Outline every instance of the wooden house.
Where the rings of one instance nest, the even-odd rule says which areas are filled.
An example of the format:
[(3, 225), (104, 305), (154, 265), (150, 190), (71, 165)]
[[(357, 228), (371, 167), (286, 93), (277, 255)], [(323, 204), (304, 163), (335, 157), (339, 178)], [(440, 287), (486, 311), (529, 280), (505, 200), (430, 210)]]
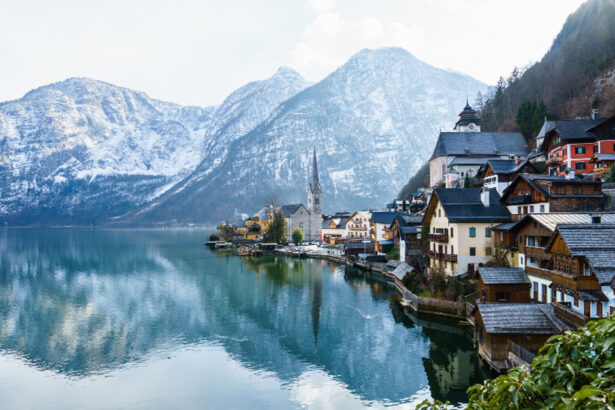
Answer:
[(486, 162), (482, 180), (484, 188), (492, 188), (497, 190), (500, 196), (508, 186), (513, 181), (515, 177), (521, 173), (528, 173), (533, 174), (538, 172), (532, 163), (527, 160), (515, 159), (516, 160), (498, 159), (491, 159)]
[(530, 282), (524, 270), (520, 268), (490, 267), (479, 267), (475, 277), (478, 281), (478, 300), (482, 303), (504, 302), (519, 303), (530, 302), (529, 293), (530, 295)]
[(502, 372), (511, 367), (510, 353), (517, 351), (526, 352), (535, 354), (551, 336), (562, 333), (563, 331), (573, 329), (570, 325), (557, 316), (553, 305), (532, 303), (478, 303), (474, 313), (475, 326), (474, 333), (475, 342), (478, 347), (478, 354), (491, 368), (498, 372)]
[(615, 311), (615, 225), (601, 223), (600, 217), (596, 217), (595, 223), (587, 224), (558, 225), (545, 248), (545, 252), (549, 255), (550, 259), (546, 269), (533, 269), (535, 275), (541, 275), (544, 280), (550, 282), (551, 294), (551, 302), (557, 302), (567, 307), (586, 318), (602, 318)]
[(595, 153), (590, 160), (590, 163), (593, 164), (593, 170), (594, 178), (604, 181), (609, 177), (612, 166), (615, 165), (615, 153)]
[(375, 243), (377, 253), (378, 252), (386, 252), (387, 248), (393, 248), (393, 240), (388, 238), (387, 239), (386, 231), (398, 215), (402, 214), (402, 212), (395, 211), (391, 212), (371, 212), (371, 238)]
[(412, 216), (404, 213), (398, 215), (392, 222), (385, 232), (385, 238), (393, 241), (393, 247), (400, 250), (400, 261), (409, 263), (413, 266), (419, 265), (421, 261), (419, 260), (422, 254), (421, 237), (422, 222), (423, 216)]
[(513, 220), (520, 219), (524, 216), (531, 213), (574, 212), (587, 212), (604, 210), (607, 204), (607, 196), (602, 193), (602, 187), (600, 181), (560, 176), (528, 174), (523, 173), (518, 175), (504, 191), (500, 200), (507, 206)]
[(373, 254), (375, 250), (375, 243), (367, 241), (362, 242), (356, 241), (358, 242), (347, 242), (345, 245), (345, 254), (346, 258), (357, 258), (361, 255)]

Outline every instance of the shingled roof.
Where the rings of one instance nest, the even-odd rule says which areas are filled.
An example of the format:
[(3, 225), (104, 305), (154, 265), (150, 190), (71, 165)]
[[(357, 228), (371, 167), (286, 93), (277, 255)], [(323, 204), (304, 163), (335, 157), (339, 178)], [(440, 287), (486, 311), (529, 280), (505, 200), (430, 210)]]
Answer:
[[(560, 234), (572, 256), (575, 257), (584, 257), (587, 261), (598, 280), (601, 284), (611, 284), (615, 276), (615, 224), (590, 224), (558, 225), (555, 232)], [(557, 235), (555, 233), (547, 243), (546, 250), (549, 251)]]
[(605, 197), (603, 193), (597, 194), (557, 194), (547, 189), (553, 182), (557, 182), (576, 185), (601, 185), (601, 181), (590, 179), (581, 179), (577, 178), (573, 179), (568, 179), (564, 176), (556, 175), (536, 174), (520, 173), (504, 191), (502, 195), (502, 200), (505, 201), (508, 196), (513, 192), (517, 184), (522, 180), (527, 181), (528, 184), (542, 194), (547, 198), (598, 198)]
[(434, 195), (441, 203), (449, 222), (510, 222), (511, 216), (507, 208), (500, 201), (500, 197), (495, 189), (489, 189), (490, 198), (489, 202), (491, 206), (485, 206), (481, 201), (481, 188), (441, 188), (434, 190)]
[(556, 229), (557, 225), (564, 224), (592, 224), (592, 215), (600, 215), (603, 224), (615, 224), (615, 213), (554, 213), (541, 213), (529, 214), (520, 220), (514, 223), (512, 229), (516, 230), (516, 229), (521, 227), (530, 220), (536, 221), (552, 232)]
[(398, 215), (402, 214), (402, 212), (394, 211), (391, 212), (372, 212), (371, 216), (373, 224), (374, 223), (386, 224), (389, 227)]
[(488, 267), (479, 267), (478, 273), (485, 284), (517, 284), (530, 283), (530, 282), (523, 268)]
[(487, 333), (512, 334), (547, 334), (545, 335), (557, 334), (572, 328), (555, 315), (553, 305), (549, 304), (527, 303), (477, 303), (477, 308)]
[(526, 156), (528, 153), (528, 145), (523, 135), (518, 132), (441, 132), (432, 155), (430, 159), (439, 157), (452, 155), (457, 156), (488, 156), (513, 155)]

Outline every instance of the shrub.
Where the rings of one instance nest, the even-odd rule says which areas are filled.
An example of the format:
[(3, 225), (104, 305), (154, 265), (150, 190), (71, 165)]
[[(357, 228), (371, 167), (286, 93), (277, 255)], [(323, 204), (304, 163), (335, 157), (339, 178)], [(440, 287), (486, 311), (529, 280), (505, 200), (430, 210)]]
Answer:
[(303, 241), (304, 235), (301, 229), (300, 228), (296, 228), (292, 233), (292, 239), (293, 243), (298, 244), (299, 244)]
[(421, 279), (419, 274), (415, 271), (411, 271), (406, 273), (403, 278), (402, 282), (406, 288), (411, 292), (415, 294), (419, 293), (421, 284)]

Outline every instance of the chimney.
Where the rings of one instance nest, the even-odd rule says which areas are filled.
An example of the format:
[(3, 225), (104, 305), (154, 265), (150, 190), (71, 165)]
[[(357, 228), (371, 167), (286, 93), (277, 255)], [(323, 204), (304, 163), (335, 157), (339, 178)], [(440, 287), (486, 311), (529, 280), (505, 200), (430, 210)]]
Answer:
[(591, 119), (594, 120), (598, 119), (599, 111), (598, 109), (594, 108), (593, 110), (592, 108)]
[(490, 205), (490, 191), (487, 189), (483, 188), (481, 188), (481, 194), (480, 192), (481, 197), (481, 201), (485, 207), (489, 207)]
[(591, 220), (592, 224), (600, 224), (601, 222), (601, 215), (599, 214), (591, 214)]

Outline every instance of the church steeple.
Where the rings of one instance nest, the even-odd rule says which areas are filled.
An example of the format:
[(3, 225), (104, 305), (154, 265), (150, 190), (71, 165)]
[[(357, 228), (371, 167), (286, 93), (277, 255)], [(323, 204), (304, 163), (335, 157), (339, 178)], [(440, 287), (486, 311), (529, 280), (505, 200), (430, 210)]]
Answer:
[(313, 193), (316, 189), (320, 190), (318, 171), (315, 146), (313, 152), (313, 157), (311, 173), (310, 184), (310, 189)]
[(308, 189), (308, 210), (310, 214), (310, 222), (307, 234), (310, 240), (321, 240), (322, 223), (321, 187), (319, 181), (318, 169), (316, 155), (316, 150), (314, 146), (310, 178)]
[(466, 98), (466, 104), (463, 110), (459, 115), (460, 118), (455, 125), (454, 131), (467, 132), (480, 132), (480, 126), (482, 125), (482, 121), (478, 115), (477, 117), (478, 112), (472, 108), (469, 104), (468, 100)]

